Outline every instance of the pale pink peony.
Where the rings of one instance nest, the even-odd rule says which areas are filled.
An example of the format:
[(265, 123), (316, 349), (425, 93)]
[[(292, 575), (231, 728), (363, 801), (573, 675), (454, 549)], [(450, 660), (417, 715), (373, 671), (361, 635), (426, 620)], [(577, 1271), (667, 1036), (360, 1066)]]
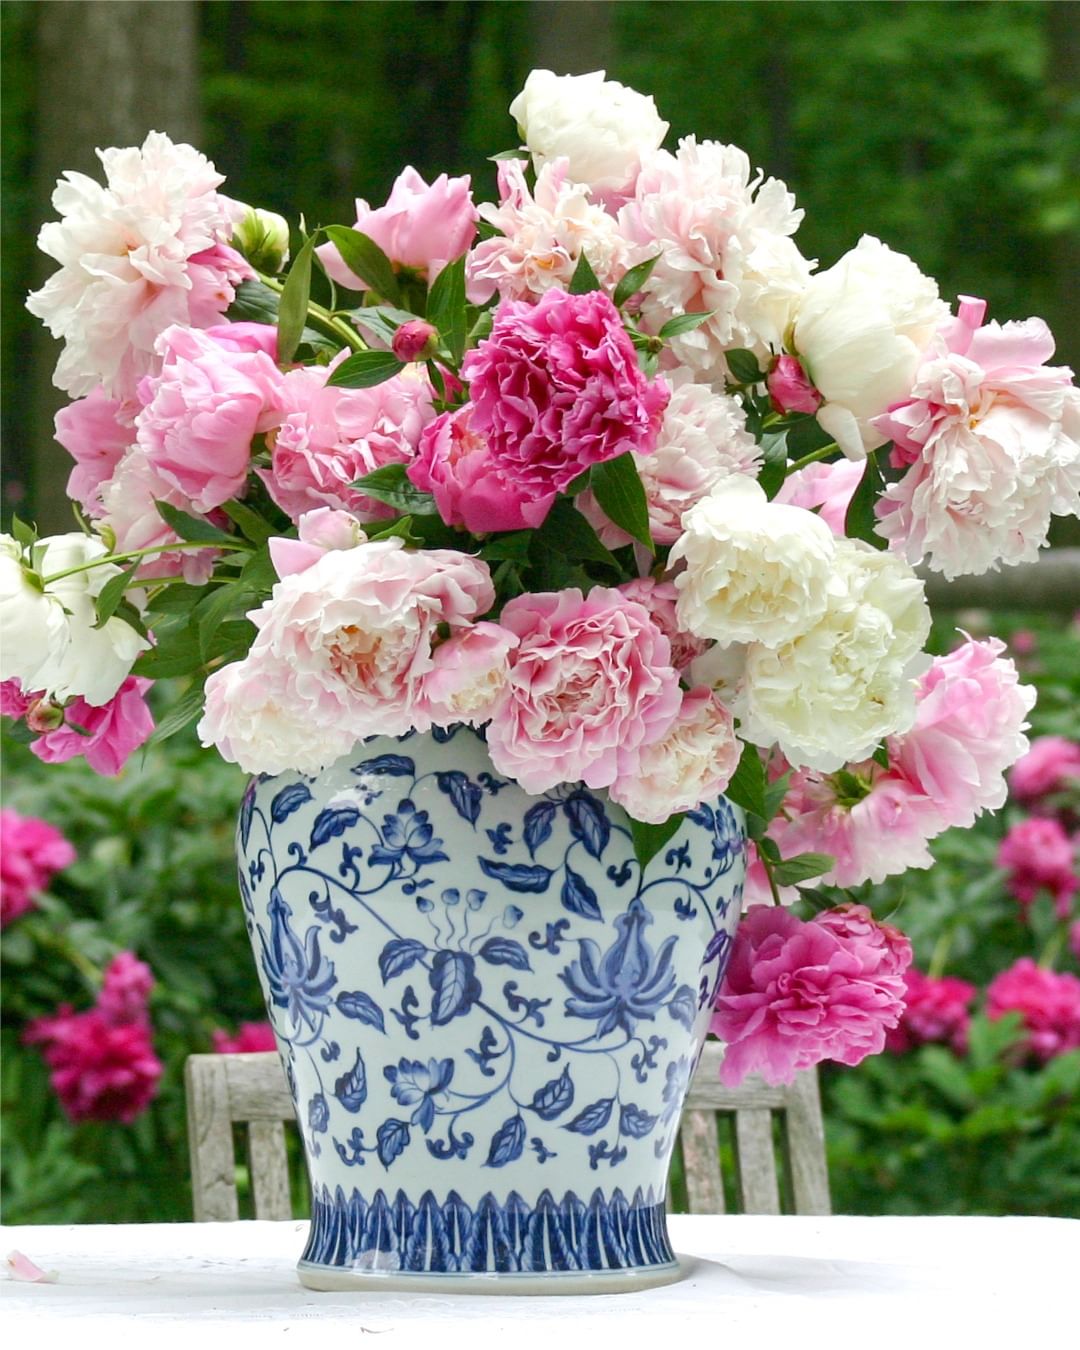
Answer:
[(634, 772), (642, 748), (665, 736), (682, 705), (677, 673), (670, 662), (670, 645), (644, 607), (627, 600), (617, 591), (596, 587), (585, 596), (577, 589), (517, 596), (504, 607), (499, 622), (521, 641), (512, 655), (509, 686), (488, 727), (487, 741), (495, 769), (519, 782), (526, 792), (541, 793), (561, 783), (583, 781), (591, 788), (603, 787)]
[(155, 347), (163, 360), (160, 376), (145, 382), (139, 393), (145, 404), (136, 421), (138, 444), (157, 473), (187, 497), (197, 512), (206, 513), (243, 492), (248, 474), (254, 435), (270, 430), (280, 419), (282, 404), (282, 377), (272, 359), (263, 351), (232, 350), (196, 330), (173, 327), (164, 332)]
[(822, 396), (813, 385), (798, 358), (785, 354), (776, 358), (769, 370), (766, 384), (773, 408), (778, 414), (802, 413), (811, 414), (816, 413), (822, 402)]
[(1080, 980), (1075, 975), (1042, 968), (1028, 957), (1023, 957), (995, 977), (987, 989), (987, 1016), (996, 1020), (1011, 1012), (1020, 1012), (1027, 1034), (1025, 1044), (1028, 1052), (1043, 1062), (1080, 1047)]
[(1029, 750), (1016, 761), (1009, 774), (1009, 787), (1014, 798), (1033, 809), (1040, 810), (1046, 798), (1050, 798), (1072, 786), (1080, 786), (1080, 743), (1058, 736), (1044, 736), (1033, 740)]
[(329, 551), (353, 548), (367, 541), (367, 535), (352, 513), (327, 507), (320, 507), (304, 513), (298, 520), (298, 538), (273, 537), (267, 542), (271, 561), (279, 578), (305, 570), (319, 560)]
[(416, 453), (423, 430), (434, 417), (431, 386), (423, 373), (412, 369), (369, 389), (347, 389), (325, 384), (331, 367), (305, 367), (287, 373), (281, 385), (281, 423), (266, 437), (271, 450), (271, 468), (258, 471), (272, 498), (293, 520), (319, 506), (342, 507), (364, 521), (387, 519), (395, 514), (390, 507), (352, 488), (358, 478), (389, 464), (410, 462)]
[(1080, 397), (1068, 368), (1046, 366), (1055, 351), (1053, 338), (1043, 320), (982, 324), (986, 303), (963, 296), (958, 317), (942, 327), (924, 357), (909, 396), (872, 421), (882, 437), (894, 440), (893, 462), (908, 469), (900, 481), (889, 485), (877, 504), (878, 532), (913, 563), (923, 560), (949, 578), (1034, 560), (1046, 541), (1052, 515), (1080, 515)]
[(1014, 663), (1001, 655), (1005, 645), (994, 637), (980, 642), (969, 638), (948, 655), (936, 658), (917, 686), (915, 722), (910, 731), (889, 740), (890, 767), (937, 805), (946, 825), (968, 827), (983, 810), (995, 810), (1004, 804), (1008, 792), (1004, 773), (1027, 749), (1026, 718), (1035, 701), (1035, 690), (1020, 683)]
[(139, 578), (148, 580), (182, 574), (190, 584), (199, 585), (207, 581), (220, 550), (209, 547), (202, 549), (169, 549), (170, 545), (180, 542), (180, 537), (164, 520), (157, 508), (158, 500), (174, 506), (188, 514), (199, 514), (190, 499), (156, 469), (141, 446), (135, 444), (124, 457), (101, 491), (101, 525), (112, 530), (115, 540), (115, 551), (121, 552), (160, 547), (162, 551), (143, 560), (137, 574)]
[(486, 438), (476, 433), (471, 426), (471, 406), (467, 405), (453, 413), (443, 413), (423, 431), (415, 460), (408, 466), (407, 475), (414, 485), (433, 494), (442, 521), (478, 534), (538, 527), (543, 522), (552, 503), (549, 495), (538, 499), (527, 485), (511, 481), (491, 455)]
[(133, 752), (147, 741), (154, 729), (154, 721), (144, 697), (152, 682), (148, 679), (129, 676), (109, 701), (101, 706), (92, 706), (82, 698), (72, 699), (63, 709), (63, 724), (38, 737), (30, 746), (32, 753), (44, 763), (60, 763), (82, 756), (97, 774), (116, 776)]
[(893, 1053), (904, 1053), (924, 1043), (948, 1044), (957, 1054), (966, 1054), (970, 1021), (970, 1005), (976, 993), (975, 987), (966, 981), (951, 976), (932, 977), (912, 966), (906, 971), (906, 1007), (899, 1025), (887, 1033), (886, 1048)]
[(677, 589), (672, 581), (659, 581), (650, 576), (623, 583), (617, 588), (626, 598), (644, 606), (652, 620), (671, 644), (671, 663), (682, 676), (689, 667), (710, 646), (707, 642), (680, 628), (677, 617)]
[(51, 825), (35, 817), (21, 815), (12, 808), (0, 808), (0, 927), (4, 927), (34, 906), (36, 896), (47, 887), (54, 874), (76, 861), (76, 852), (67, 839)]
[(122, 951), (114, 957), (104, 972), (103, 983), (98, 999), (98, 1008), (107, 1021), (115, 1025), (148, 1021), (148, 1000), (155, 983), (150, 967), (129, 951)]
[(911, 960), (910, 943), (896, 930), (876, 922), (865, 906), (845, 906), (804, 922), (782, 906), (751, 906), (740, 923), (730, 960), (714, 1008), (711, 1029), (726, 1045), (720, 1080), (729, 1087), (737, 1086), (748, 1073), (757, 1072), (770, 1084), (791, 1083), (796, 1072), (828, 1059), (851, 1065), (883, 1050), (886, 1032), (898, 1024), (904, 1007), (904, 974)]
[(278, 347), (278, 333), (275, 325), (244, 321), (216, 325), (206, 328), (205, 334), (225, 350), (251, 353), (262, 352), (276, 362)]
[(214, 1052), (222, 1054), (242, 1054), (277, 1051), (277, 1044), (272, 1025), (267, 1021), (260, 1022), (244, 1022), (240, 1024), (235, 1034), (231, 1035), (223, 1029), (213, 1029), (212, 1034), (212, 1047)]
[(837, 537), (844, 537), (846, 512), (864, 471), (864, 463), (842, 459), (836, 462), (811, 464), (787, 477), (774, 498), (776, 502), (814, 510)]
[(509, 676), (511, 651), (518, 645), (518, 638), (497, 623), (482, 622), (463, 629), (434, 648), (431, 669), (423, 679), (423, 696), (424, 711), (434, 725), (445, 726), (460, 722), (476, 726), (488, 721), (495, 704), (505, 690)]
[(175, 144), (163, 133), (151, 132), (140, 147), (98, 151), (107, 179), (104, 187), (80, 173), (64, 173), (51, 200), (63, 219), (42, 226), (37, 246), (61, 266), (26, 305), (65, 344), (53, 382), (76, 398), (101, 385), (109, 398), (134, 400), (139, 379), (160, 369), (156, 340), (171, 324), (204, 327), (216, 322), (232, 302), (237, 284), (255, 273), (227, 243), (244, 209), (216, 191), (224, 179), (204, 156), (187, 144)]
[(569, 180), (569, 160), (561, 157), (544, 164), (538, 171), (534, 191), (529, 191), (523, 160), (501, 161), (498, 166), (499, 204), (482, 203), (478, 215), (500, 233), (476, 245), (467, 256), (467, 276), (472, 303), (485, 304), (496, 291), (504, 299), (535, 301), (552, 286), (567, 289), (583, 251), (600, 284), (610, 290), (626, 270), (630, 250), (613, 217), (592, 201), (589, 187)]
[(79, 503), (90, 517), (102, 515), (101, 492), (135, 440), (134, 421), (139, 405), (110, 399), (99, 386), (83, 398), (57, 412), (54, 423), (56, 440), (68, 451), (76, 462), (67, 482), (67, 495)]
[[(385, 206), (373, 209), (362, 199), (356, 199), (356, 229), (371, 238), (396, 266), (414, 269), (422, 273), (430, 284), (447, 264), (464, 254), (474, 236), (478, 214), (471, 197), (469, 177), (449, 178), (443, 173), (429, 186), (413, 167), (407, 167), (398, 175)], [(350, 289), (367, 290), (367, 284), (347, 268), (334, 244), (324, 244), (316, 250), (323, 265), (334, 281)]]
[(644, 286), (641, 313), (645, 331), (656, 332), (672, 317), (690, 313), (713, 312), (701, 326), (671, 339), (671, 348), (678, 362), (717, 380), (726, 373), (725, 350), (735, 347), (748, 348), (764, 359), (781, 346), (812, 268), (790, 238), (803, 217), (782, 182), (753, 174), (748, 156), (736, 147), (688, 137), (681, 139), (675, 155), (660, 149), (644, 155), (633, 198), (619, 213), (620, 230), (639, 247), (633, 259), (635, 263), (660, 252), (660, 259)]
[[(646, 454), (634, 452), (635, 463), (646, 494), (651, 537), (657, 544), (673, 544), (682, 536), (684, 515), (722, 479), (732, 474), (756, 477), (761, 467), (761, 449), (746, 428), (743, 407), (735, 398), (713, 392), (707, 385), (693, 384), (687, 371), (674, 371), (664, 376), (671, 393), (653, 450)], [(631, 537), (608, 520), (591, 491), (585, 490), (576, 499), (578, 507), (594, 526), (606, 547), (615, 548), (629, 543)]]
[(536, 305), (505, 301), (496, 309), (492, 334), (466, 355), (462, 368), (472, 399), (470, 429), (487, 440), (487, 452), (498, 471), (517, 490), (529, 493), (546, 507), (584, 470), (629, 451), (647, 452), (653, 447), (669, 392), (662, 381), (646, 379), (638, 367), (636, 354), (612, 301), (600, 291), (578, 296), (550, 289)]
[(1033, 903), (1040, 891), (1046, 890), (1052, 898), (1057, 916), (1062, 919), (1069, 918), (1073, 897), (1080, 888), (1074, 844), (1058, 820), (1032, 817), (1014, 824), (1001, 842), (996, 857), (997, 866), (1007, 871), (1006, 887), (1012, 896), (1026, 909)]
[(692, 810), (724, 792), (740, 760), (741, 744), (735, 737), (732, 713), (707, 687), (684, 692), (679, 713), (664, 737), (641, 748), (636, 766), (629, 774), (617, 777), (610, 786), (608, 795), (638, 821), (661, 824), (675, 813)]

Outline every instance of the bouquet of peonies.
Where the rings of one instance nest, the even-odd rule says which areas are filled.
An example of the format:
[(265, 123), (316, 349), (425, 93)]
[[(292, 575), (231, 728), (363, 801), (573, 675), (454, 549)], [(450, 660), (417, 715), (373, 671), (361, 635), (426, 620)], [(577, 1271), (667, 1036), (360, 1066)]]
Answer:
[[(357, 201), (355, 225), (300, 230), (290, 267), (287, 223), (222, 195), (222, 177), (198, 151), (152, 132), (141, 147), (100, 151), (106, 184), (67, 173), (38, 243), (60, 266), (28, 306), (64, 344), (54, 381), (75, 400), (56, 417), (57, 438), (75, 460), (69, 484), (79, 529), (46, 539), (18, 521), (0, 550), (3, 712), (24, 722), (37, 756), (52, 763), (83, 754), (97, 771), (114, 774), (154, 730), (145, 695), (155, 679), (187, 681), (154, 734), (164, 738), (197, 717), (200, 739), (251, 773), (319, 772), (361, 740), (465, 723), (483, 729), (495, 769), (533, 794), (581, 781), (627, 809), (643, 867), (698, 804), (725, 792), (748, 813), (752, 857), (748, 908), (715, 1011), (729, 1082), (754, 1069), (777, 1081), (825, 1057), (852, 1063), (879, 1049), (901, 1014), (910, 944), (857, 903), (835, 907), (806, 881), (843, 888), (930, 863), (927, 840), (1002, 803), (1033, 699), (996, 641), (968, 641), (934, 661), (924, 651), (931, 620), (915, 563), (954, 576), (1033, 560), (1055, 515), (1080, 512), (1080, 400), (1043, 321), (987, 322), (985, 302), (961, 296), (954, 313), (914, 262), (869, 235), (824, 271), (793, 240), (802, 215), (784, 184), (755, 171), (738, 147), (686, 137), (670, 152), (653, 100), (603, 78), (534, 71), (511, 107), (525, 147), (498, 156), (498, 201), (474, 204), (469, 179), (402, 172), (384, 206)], [(802, 895), (817, 908), (807, 922), (779, 903)]]

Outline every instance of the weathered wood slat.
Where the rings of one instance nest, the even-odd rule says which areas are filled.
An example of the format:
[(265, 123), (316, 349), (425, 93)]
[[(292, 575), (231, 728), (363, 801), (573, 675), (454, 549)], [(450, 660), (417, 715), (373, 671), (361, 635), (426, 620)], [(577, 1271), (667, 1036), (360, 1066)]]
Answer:
[(784, 1132), (787, 1160), (796, 1214), (831, 1215), (831, 1204), (823, 1122), (818, 1079), (814, 1071), (798, 1074), (791, 1090), (784, 1120)]
[(726, 1212), (719, 1149), (718, 1121), (714, 1112), (690, 1110), (684, 1113), (680, 1130), (689, 1212), (695, 1214), (721, 1214)]
[(189, 1056), (185, 1066), (185, 1077), (194, 1216), (195, 1221), (231, 1221), (239, 1218), (227, 1070), (224, 1055)]
[(246, 1054), (233, 1054), (216, 1057), (225, 1060), (227, 1068), (230, 1109), (234, 1121), (270, 1120), (277, 1121), (294, 1119), (294, 1110), (283, 1068), (276, 1051)]
[(284, 1129), (281, 1121), (253, 1120), (248, 1127), (248, 1142), (249, 1164), (256, 1220), (285, 1220), (292, 1216), (291, 1200)]
[(777, 1214), (781, 1212), (776, 1162), (772, 1134), (772, 1114), (767, 1108), (738, 1109), (735, 1114), (735, 1131), (738, 1181), (744, 1212), (754, 1214)]

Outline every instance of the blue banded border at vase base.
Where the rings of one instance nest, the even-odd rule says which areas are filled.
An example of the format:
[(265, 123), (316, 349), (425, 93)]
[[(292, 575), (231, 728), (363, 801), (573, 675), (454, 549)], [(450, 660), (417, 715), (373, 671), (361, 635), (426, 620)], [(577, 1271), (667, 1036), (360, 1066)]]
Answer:
[(617, 1187), (608, 1197), (598, 1187), (587, 1201), (568, 1191), (559, 1201), (547, 1190), (531, 1205), (514, 1190), (503, 1200), (488, 1192), (470, 1206), (453, 1190), (441, 1201), (429, 1190), (415, 1204), (399, 1190), (392, 1199), (379, 1189), (369, 1201), (355, 1190), (347, 1198), (339, 1186), (333, 1194), (325, 1187), (314, 1194), (308, 1244), (297, 1267), (302, 1285), (313, 1290), (384, 1289), (436, 1292), (531, 1294), (607, 1293), (653, 1287), (677, 1281), (682, 1275), (667, 1234), (664, 1200), (637, 1189), (629, 1200)]

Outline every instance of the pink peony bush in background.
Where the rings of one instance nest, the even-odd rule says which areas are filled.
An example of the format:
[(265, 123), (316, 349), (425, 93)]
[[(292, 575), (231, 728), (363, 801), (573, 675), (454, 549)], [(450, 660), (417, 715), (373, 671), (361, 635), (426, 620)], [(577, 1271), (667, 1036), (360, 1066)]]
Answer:
[(43, 820), (21, 815), (12, 808), (0, 808), (0, 927), (5, 927), (34, 906), (37, 895), (46, 888), (54, 875), (72, 864), (76, 857), (75, 850), (59, 831)]

